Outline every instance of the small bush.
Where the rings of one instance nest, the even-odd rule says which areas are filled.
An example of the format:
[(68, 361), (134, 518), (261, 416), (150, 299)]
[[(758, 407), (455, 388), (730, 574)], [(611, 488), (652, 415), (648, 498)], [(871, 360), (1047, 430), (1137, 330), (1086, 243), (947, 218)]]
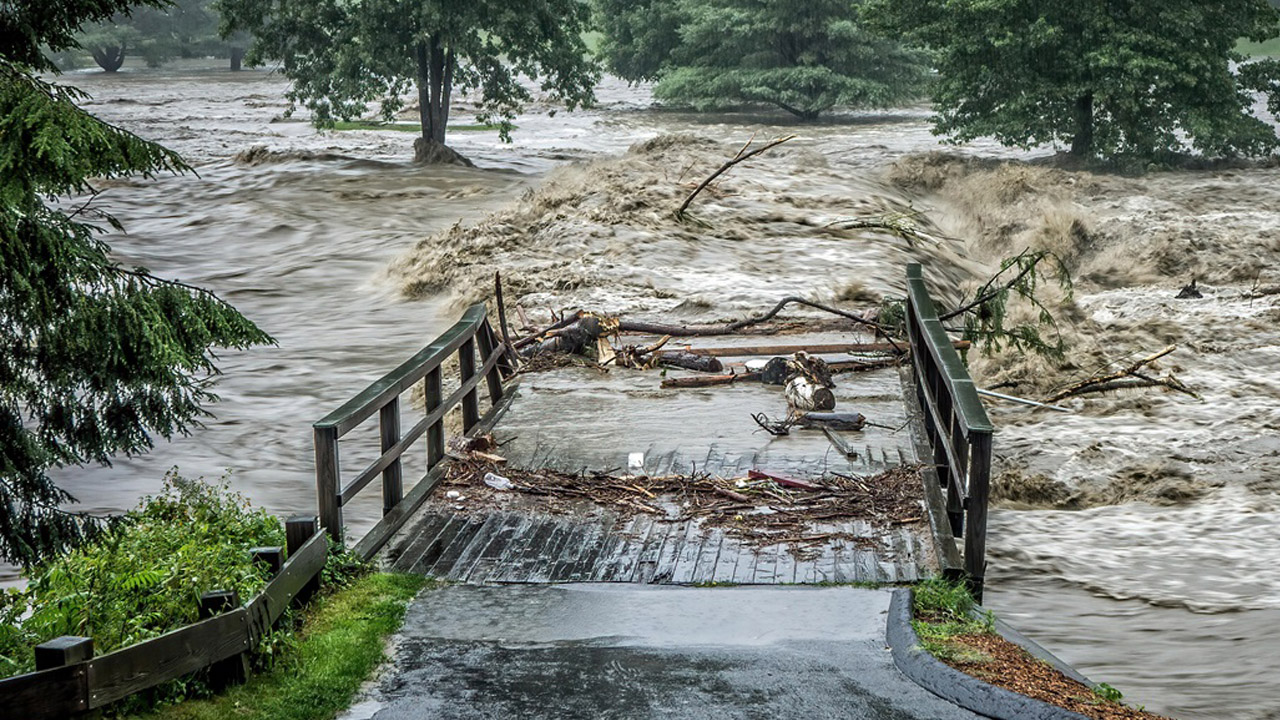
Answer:
[(211, 590), (235, 590), (245, 601), (264, 586), (268, 578), (265, 569), (254, 564), (247, 551), (254, 546), (284, 545), (283, 525), (264, 510), (252, 508), (246, 498), (230, 490), (225, 480), (218, 485), (184, 479), (171, 471), (160, 494), (147, 498), (95, 541), (27, 570), (28, 587), (21, 591), (7, 590), (0, 600), (0, 678), (33, 670), (33, 646), (65, 634), (92, 637), (97, 655), (124, 647), (196, 621), (200, 595)]

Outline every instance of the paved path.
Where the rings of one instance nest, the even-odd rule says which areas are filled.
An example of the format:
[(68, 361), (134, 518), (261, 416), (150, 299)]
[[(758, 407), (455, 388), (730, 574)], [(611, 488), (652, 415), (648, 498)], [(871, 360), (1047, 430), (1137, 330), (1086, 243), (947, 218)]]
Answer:
[(371, 697), (351, 709), (344, 720), (458, 719), (757, 718), (940, 720), (977, 718), (923, 690), (898, 672), (885, 645), (885, 619), (891, 591), (840, 587), (755, 587), (691, 588), (626, 585), (577, 584), (542, 586), (449, 586), (423, 594), (411, 606), (395, 647), (393, 667), (383, 675)]

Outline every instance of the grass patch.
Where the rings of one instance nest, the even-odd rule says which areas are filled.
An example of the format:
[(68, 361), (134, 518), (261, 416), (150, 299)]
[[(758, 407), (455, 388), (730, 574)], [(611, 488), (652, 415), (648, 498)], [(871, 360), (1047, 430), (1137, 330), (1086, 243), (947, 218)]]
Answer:
[(1236, 51), (1247, 56), (1263, 58), (1268, 57), (1280, 57), (1280, 38), (1273, 38), (1262, 42), (1255, 42), (1244, 39), (1240, 40), (1236, 46)]
[(248, 682), (213, 698), (187, 701), (138, 717), (148, 720), (219, 720), (227, 717), (242, 720), (319, 720), (331, 718), (349, 705), (359, 688), (384, 658), (385, 638), (400, 627), (407, 604), (428, 581), (420, 576), (382, 573), (367, 575), (331, 595), (319, 597), (309, 609), (297, 641), (284, 649), (270, 671), (251, 677)]
[(963, 583), (954, 583), (934, 578), (925, 581), (915, 586), (913, 596), (913, 627), (919, 637), (921, 647), (939, 659), (951, 663), (981, 663), (991, 661), (985, 654), (953, 640), (959, 636), (994, 634), (994, 616), (989, 612), (976, 619), (973, 614), (976, 602)]
[[(375, 121), (357, 120), (359, 121), (336, 121), (331, 129), (339, 131), (367, 130), (382, 131), (392, 131), (414, 133), (421, 133), (421, 127), (418, 123), (406, 122), (394, 122), (390, 123)], [(497, 125), (472, 123), (473, 124), (451, 124), (447, 126), (447, 132), (476, 132), (495, 131), (499, 129)], [(516, 125), (511, 128), (516, 130)]]

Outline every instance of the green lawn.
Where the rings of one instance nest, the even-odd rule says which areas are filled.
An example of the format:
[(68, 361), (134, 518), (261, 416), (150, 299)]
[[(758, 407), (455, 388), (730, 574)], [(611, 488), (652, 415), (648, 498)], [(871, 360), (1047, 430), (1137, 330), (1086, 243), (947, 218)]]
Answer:
[(385, 638), (400, 627), (407, 604), (428, 582), (420, 576), (378, 573), (362, 577), (349, 587), (317, 600), (308, 610), (298, 641), (287, 649), (271, 671), (253, 676), (245, 685), (235, 687), (213, 698), (187, 701), (139, 717), (148, 720), (218, 720), (229, 718), (240, 720), (327, 720), (348, 707), (361, 685), (385, 657)]
[(1236, 50), (1241, 53), (1249, 56), (1258, 57), (1280, 57), (1280, 38), (1272, 38), (1272, 39), (1259, 43), (1246, 40), (1241, 40), (1237, 43)]
[[(374, 121), (337, 121), (332, 129), (340, 131), (363, 130), (372, 130), (420, 133), (422, 128), (418, 123), (408, 122), (400, 122), (386, 123)], [(450, 124), (446, 127), (448, 132), (475, 132), (496, 131), (498, 126), (487, 124)]]

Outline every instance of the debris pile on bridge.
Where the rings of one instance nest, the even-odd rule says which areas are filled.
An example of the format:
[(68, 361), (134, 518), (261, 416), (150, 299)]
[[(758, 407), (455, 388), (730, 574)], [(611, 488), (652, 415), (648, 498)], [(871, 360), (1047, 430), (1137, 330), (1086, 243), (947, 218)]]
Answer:
[(444, 480), (446, 501), (459, 511), (486, 511), (528, 498), (540, 509), (553, 514), (580, 515), (593, 505), (625, 517), (645, 513), (667, 523), (695, 520), (756, 545), (787, 543), (797, 546), (824, 543), (833, 539), (865, 540), (845, 531), (828, 531), (818, 528), (859, 520), (879, 528), (923, 522), (922, 483), (918, 466), (898, 466), (872, 477), (828, 473), (820, 479), (808, 480), (755, 471), (742, 478), (729, 479), (696, 473), (655, 477), (587, 471), (573, 473), (550, 469), (518, 469), (480, 459), (454, 458)]

